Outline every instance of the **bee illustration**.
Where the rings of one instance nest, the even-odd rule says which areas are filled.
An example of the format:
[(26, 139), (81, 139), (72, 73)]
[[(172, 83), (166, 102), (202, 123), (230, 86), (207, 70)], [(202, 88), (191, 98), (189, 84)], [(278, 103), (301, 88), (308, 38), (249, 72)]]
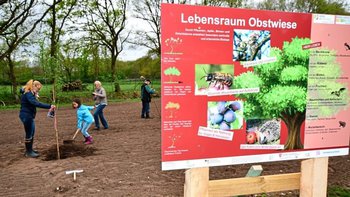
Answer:
[(204, 69), (204, 71), (207, 75), (202, 77), (201, 79), (205, 78), (206, 81), (209, 82), (209, 86), (213, 84), (216, 87), (218, 83), (219, 85), (218, 89), (224, 89), (224, 86), (231, 87), (233, 83), (233, 76), (231, 74), (227, 73), (213, 72), (215, 73), (207, 73)]

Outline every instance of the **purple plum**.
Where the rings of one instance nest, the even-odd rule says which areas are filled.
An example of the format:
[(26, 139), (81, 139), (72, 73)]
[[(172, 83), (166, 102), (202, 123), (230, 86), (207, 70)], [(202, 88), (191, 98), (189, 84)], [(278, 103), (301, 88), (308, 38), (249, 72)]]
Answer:
[(232, 102), (229, 106), (229, 108), (233, 110), (234, 111), (240, 110), (241, 108), (241, 103), (237, 101)]
[(228, 109), (224, 115), (224, 120), (229, 123), (234, 122), (236, 119), (236, 115), (234, 111), (230, 109), (229, 110)]
[(222, 114), (214, 114), (210, 116), (210, 120), (212, 124), (219, 124), (223, 121), (223, 117), (224, 118)]
[(220, 102), (218, 102), (217, 105), (218, 112), (221, 114), (224, 114), (226, 110), (226, 105), (225, 107), (226, 102), (222, 101)]
[(228, 124), (228, 122), (227, 124), (224, 120), (223, 122), (221, 122), (220, 126), (220, 130), (225, 130), (226, 131), (231, 130), (230, 126)]

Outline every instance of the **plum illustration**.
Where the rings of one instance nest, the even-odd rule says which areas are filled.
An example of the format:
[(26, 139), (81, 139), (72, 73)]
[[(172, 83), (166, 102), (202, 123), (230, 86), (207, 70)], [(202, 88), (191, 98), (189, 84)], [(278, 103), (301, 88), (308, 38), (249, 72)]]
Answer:
[(226, 110), (226, 105), (225, 107), (226, 102), (218, 102), (217, 107), (218, 111), (220, 114), (224, 114)]
[(241, 109), (241, 105), (240, 102), (236, 101), (232, 102), (229, 106), (229, 108), (233, 110), (234, 111), (240, 110)]
[(210, 120), (212, 124), (220, 124), (223, 120), (224, 116), (221, 114), (214, 114), (210, 116)]
[(236, 115), (234, 111), (230, 109), (229, 109), (225, 112), (224, 116), (224, 120), (229, 123), (234, 122), (236, 119)]
[(229, 125), (224, 121), (222, 121), (220, 125), (220, 130), (224, 130), (227, 131), (231, 129)]

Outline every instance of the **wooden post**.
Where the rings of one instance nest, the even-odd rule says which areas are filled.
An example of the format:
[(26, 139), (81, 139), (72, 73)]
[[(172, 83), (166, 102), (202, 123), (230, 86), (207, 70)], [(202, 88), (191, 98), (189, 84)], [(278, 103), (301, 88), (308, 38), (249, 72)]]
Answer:
[(328, 157), (324, 157), (326, 158), (318, 158), (310, 159), (302, 161), (301, 168), (301, 176), (300, 197), (326, 197), (327, 195), (327, 189), (328, 167)]
[(185, 176), (184, 195), (184, 197), (208, 197), (209, 183), (209, 169), (210, 168), (207, 167), (203, 168), (194, 168), (187, 170), (186, 169)]
[[(327, 191), (328, 163), (328, 157), (324, 158), (317, 158), (305, 160), (301, 162), (301, 172), (297, 173), (282, 174), (274, 175), (238, 178), (217, 180), (209, 180), (209, 168), (195, 168), (187, 170), (185, 174), (184, 196), (187, 197), (229, 196), (240, 195), (275, 192), (300, 189), (300, 197), (327, 197)], [(261, 172), (262, 168), (258, 166), (250, 169), (250, 174), (258, 175), (254, 172)]]

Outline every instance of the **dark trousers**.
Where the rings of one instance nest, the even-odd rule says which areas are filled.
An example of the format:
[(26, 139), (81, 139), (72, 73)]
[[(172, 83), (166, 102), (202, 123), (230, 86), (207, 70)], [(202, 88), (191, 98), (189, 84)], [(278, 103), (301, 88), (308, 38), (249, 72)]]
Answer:
[(108, 128), (108, 124), (104, 116), (103, 111), (103, 109), (107, 106), (105, 105), (98, 105), (98, 106), (95, 111), (93, 117), (94, 115), (95, 126), (96, 128), (100, 128), (100, 126), (99, 119), (100, 119), (102, 124), (106, 129)]
[(144, 117), (149, 116), (150, 108), (150, 103), (151, 102), (147, 101), (142, 100), (142, 109), (141, 116)]
[(34, 136), (35, 132), (35, 123), (33, 118), (24, 117), (20, 117), (21, 120), (24, 126), (25, 132), (25, 140), (28, 141), (32, 140)]

